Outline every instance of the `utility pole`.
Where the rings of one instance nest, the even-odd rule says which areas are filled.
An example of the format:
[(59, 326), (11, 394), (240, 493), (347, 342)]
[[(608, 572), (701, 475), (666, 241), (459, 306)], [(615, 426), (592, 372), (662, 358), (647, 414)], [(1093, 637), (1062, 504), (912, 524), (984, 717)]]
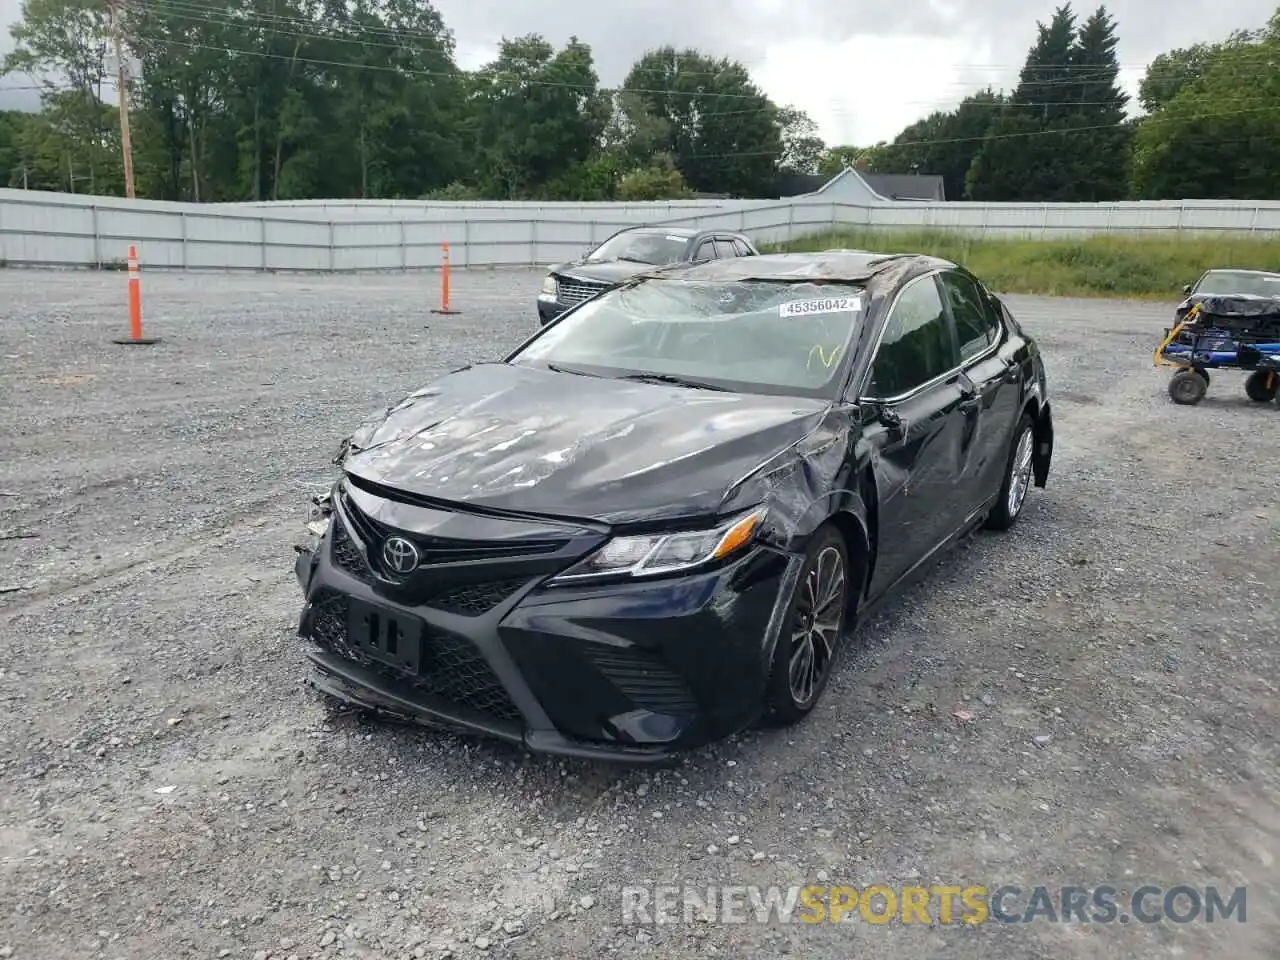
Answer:
[(114, 51), (117, 62), (117, 84), (119, 108), (121, 142), (122, 146), (125, 184), (127, 198), (135, 199), (135, 190), (129, 116), (128, 79), (128, 68), (124, 57), (122, 27), (122, 0), (111, 0)]

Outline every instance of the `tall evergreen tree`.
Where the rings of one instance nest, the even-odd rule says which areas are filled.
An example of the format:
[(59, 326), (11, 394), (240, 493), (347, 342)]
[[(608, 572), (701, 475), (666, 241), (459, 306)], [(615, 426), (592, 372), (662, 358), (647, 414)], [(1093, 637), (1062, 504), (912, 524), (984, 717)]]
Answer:
[(966, 176), (969, 197), (979, 201), (1030, 201), (1058, 199), (1069, 176), (1069, 165), (1062, 149), (1072, 134), (1065, 131), (1079, 124), (1072, 122), (1073, 102), (1079, 98), (1072, 92), (1073, 54), (1076, 38), (1075, 16), (1069, 4), (1057, 8), (1048, 24), (1037, 23), (1037, 40), (1029, 52), (1009, 106), (992, 123), (986, 140)]
[(1076, 40), (1076, 17), (1068, 2), (1055, 10), (1049, 24), (1037, 23), (1038, 34), (1036, 43), (1029, 52), (1021, 72), (1019, 83), (1012, 97), (1013, 113), (1041, 118), (1046, 126), (1071, 112), (1070, 101), (1074, 99), (1068, 82), (1073, 72)]
[(1110, 201), (1122, 199), (1127, 195), (1132, 140), (1130, 128), (1125, 124), (1128, 96), (1119, 85), (1116, 25), (1104, 6), (1100, 6), (1081, 26), (1070, 52), (1073, 83), (1068, 87), (1075, 92), (1078, 105), (1074, 111), (1081, 120), (1082, 130), (1067, 147), (1074, 168), (1071, 173), (1072, 199), (1078, 201)]

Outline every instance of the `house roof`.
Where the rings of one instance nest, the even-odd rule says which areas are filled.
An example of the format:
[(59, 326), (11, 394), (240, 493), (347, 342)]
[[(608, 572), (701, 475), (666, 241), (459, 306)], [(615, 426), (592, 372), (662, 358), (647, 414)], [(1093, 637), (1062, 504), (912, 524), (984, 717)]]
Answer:
[(802, 174), (780, 174), (777, 183), (780, 198), (786, 198), (818, 192), (834, 178), (822, 175)]
[(851, 174), (861, 179), (876, 193), (890, 200), (913, 200), (946, 201), (944, 177), (933, 175), (898, 174), (875, 174), (846, 167), (833, 177), (814, 175), (789, 174), (781, 176), (778, 181), (779, 197), (784, 198), (823, 193), (838, 181)]
[(899, 200), (920, 200), (945, 201), (945, 182), (942, 176), (930, 175), (876, 174), (858, 171), (859, 174), (875, 192), (890, 199)]

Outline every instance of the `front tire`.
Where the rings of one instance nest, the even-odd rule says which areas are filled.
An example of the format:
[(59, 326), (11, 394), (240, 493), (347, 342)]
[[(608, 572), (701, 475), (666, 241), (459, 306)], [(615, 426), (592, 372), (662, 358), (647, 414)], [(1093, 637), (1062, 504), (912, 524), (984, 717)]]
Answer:
[(1205, 397), (1209, 385), (1206, 377), (1197, 371), (1184, 369), (1172, 376), (1167, 387), (1168, 393), (1173, 402), (1180, 405), (1196, 405)]
[(1002, 531), (1010, 529), (1016, 522), (1022, 511), (1033, 477), (1034, 443), (1034, 421), (1029, 413), (1024, 413), (1018, 422), (1012, 436), (1006, 469), (996, 505), (988, 516), (985, 525), (989, 530)]
[(809, 714), (817, 703), (831, 675), (843, 635), (849, 603), (850, 577), (847, 550), (842, 536), (830, 525), (817, 530), (806, 552), (806, 559), (790, 603), (790, 609), (777, 642), (766, 693), (765, 720), (767, 725), (784, 726), (794, 724)]

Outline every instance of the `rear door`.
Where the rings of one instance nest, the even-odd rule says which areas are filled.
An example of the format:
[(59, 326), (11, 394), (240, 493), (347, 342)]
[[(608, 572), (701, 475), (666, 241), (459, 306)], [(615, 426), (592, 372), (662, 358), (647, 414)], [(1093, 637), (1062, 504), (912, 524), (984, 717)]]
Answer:
[(958, 491), (971, 510), (976, 510), (1000, 488), (1006, 463), (1011, 432), (1020, 413), (1020, 370), (1004, 332), (1002, 319), (977, 281), (964, 271), (942, 271), (939, 279), (945, 302), (956, 330), (959, 357), (963, 370), (961, 389), (965, 395), (962, 407), (964, 422), (961, 440)]
[(868, 413), (863, 436), (870, 443), (878, 496), (878, 548), (871, 593), (880, 594), (932, 553), (958, 526), (964, 509), (954, 494), (965, 425), (964, 398), (955, 338), (935, 274), (909, 281), (892, 305), (872, 361), (867, 384), (860, 393), (862, 406)]

